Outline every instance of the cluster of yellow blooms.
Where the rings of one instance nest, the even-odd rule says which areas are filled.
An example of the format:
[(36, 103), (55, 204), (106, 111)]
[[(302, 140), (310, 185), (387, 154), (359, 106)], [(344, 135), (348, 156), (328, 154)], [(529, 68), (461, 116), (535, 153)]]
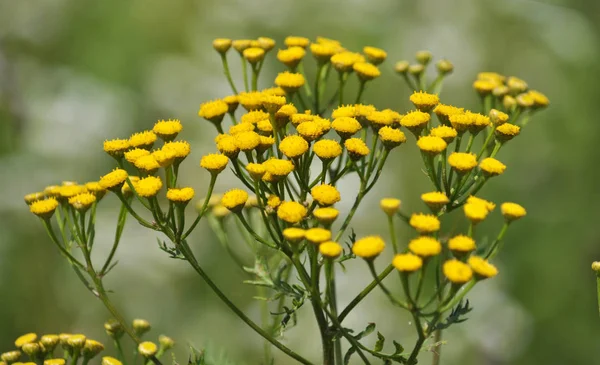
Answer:
[[(110, 190), (123, 202), (122, 215), (131, 214), (141, 225), (165, 233), (174, 247), (162, 249), (186, 259), (231, 308), (232, 304), (202, 271), (186, 240), (201, 218), (207, 216), (220, 241), (229, 248), (226, 217), (235, 216), (251, 248), (275, 263), (291, 262), (315, 310), (324, 343), (335, 343), (335, 351), (324, 350), (323, 363), (330, 365), (340, 356), (339, 340), (331, 341), (330, 325), (344, 332), (339, 322), (377, 285), (398, 305), (410, 311), (418, 322), (419, 340), (410, 354), (383, 355), (380, 351), (366, 349), (342, 334), (359, 355), (364, 351), (380, 358), (414, 364), (419, 351), (443, 313), (459, 303), (477, 281), (495, 276), (499, 271), (488, 261), (498, 252), (508, 225), (526, 214), (525, 209), (516, 203), (501, 204), (505, 224), (494, 242), (478, 248), (473, 230), (495, 209), (495, 204), (475, 196), (489, 179), (504, 173), (506, 166), (495, 157), (503, 146), (520, 132), (532, 115), (549, 104), (548, 99), (521, 80), (489, 72), (480, 73), (473, 85), (481, 99), (482, 109), (479, 113), (442, 103), (438, 95), (444, 79), (454, 68), (447, 59), (437, 62), (437, 77), (428, 85), (427, 68), (433, 57), (428, 51), (417, 52), (415, 65), (402, 60), (393, 67), (413, 91), (409, 98), (415, 109), (403, 113), (360, 102), (366, 87), (381, 74), (379, 67), (388, 57), (384, 50), (368, 46), (360, 53), (347, 50), (337, 41), (319, 37), (314, 43), (303, 37), (287, 37), (276, 58), (286, 67), (266, 89), (258, 90), (258, 78), (269, 53), (275, 46), (275, 40), (263, 37), (253, 40), (216, 39), (212, 45), (219, 54), (233, 95), (201, 104), (198, 114), (216, 128), (215, 151), (202, 157), (199, 165), (211, 174), (208, 195), (197, 204), (198, 216), (186, 228), (184, 208), (196, 195), (191, 187), (181, 187), (178, 182), (179, 166), (190, 152), (190, 144), (176, 139), (183, 127), (178, 120), (158, 121), (152, 129), (134, 134), (130, 138), (104, 141), (104, 151), (116, 160), (119, 167), (95, 181), (83, 185), (67, 182), (24, 197), (32, 212), (42, 218), (52, 238), (73, 265), (88, 269), (70, 254), (70, 245), (57, 238), (49, 221), (54, 211), (60, 212), (57, 222), (63, 236), (67, 227), (87, 256), (91, 250), (94, 211), (99, 200)], [(394, 257), (387, 269), (377, 275), (374, 262), (387, 245), (381, 236), (352, 237), (350, 251), (339, 244), (361, 202), (378, 180), (390, 153), (409, 140), (405, 132), (413, 136), (434, 190), (420, 196), (430, 212), (407, 215), (400, 211), (400, 199), (382, 198), (380, 205), (389, 222)], [(338, 313), (335, 295), (334, 265), (358, 256), (366, 261), (375, 279), (344, 312)], [(442, 240), (440, 217), (462, 207), (470, 231)], [(337, 187), (341, 179), (355, 174), (360, 182), (351, 211), (344, 215), (334, 207), (344, 198)], [(221, 194), (212, 194), (218, 176), (229, 166), (242, 186)], [(244, 90), (239, 92), (229, 72), (228, 53), (232, 47), (239, 54), (242, 65)], [(405, 299), (398, 299), (381, 283), (394, 267), (400, 273)], [(395, 218), (415, 229), (416, 237), (403, 246), (396, 241)], [(431, 300), (420, 298), (426, 270), (437, 273)], [(318, 65), (314, 84), (309, 85), (303, 64), (309, 51)], [(254, 326), (255, 331), (299, 362), (311, 363)], [(353, 73), (359, 89), (353, 103), (345, 103), (344, 91)], [(338, 73), (338, 89), (327, 93), (326, 89), (329, 73)], [(153, 218), (148, 222), (132, 206), (134, 196)], [(324, 267), (326, 281), (325, 301), (321, 296), (319, 278)], [(169, 206), (162, 209), (158, 195), (164, 185)], [(235, 250), (229, 250), (238, 263), (244, 261)], [(276, 313), (281, 313), (286, 302), (280, 301)], [(112, 258), (112, 253), (100, 274), (104, 274)], [(275, 292), (279, 289), (269, 280), (269, 288)], [(227, 127), (224, 116), (228, 115), (232, 123)], [(421, 325), (430, 316), (428, 329)], [(248, 324), (252, 320), (237, 312)], [(159, 148), (155, 145), (160, 138), (163, 142)], [(85, 221), (88, 208), (93, 211)], [(252, 74), (249, 84), (248, 66)]]
[[(27, 333), (17, 338), (14, 343), (16, 349), (0, 354), (0, 365), (62, 365), (71, 364), (76, 365), (81, 358), (81, 365), (86, 365), (106, 348), (101, 342), (88, 338), (82, 334), (71, 334), (67, 333), (55, 334), (47, 334), (40, 337), (35, 333)], [(174, 340), (162, 334), (159, 338), (160, 349), (154, 342), (141, 342), (138, 346), (138, 354), (147, 359), (158, 358), (174, 346)], [(123, 334), (123, 330), (119, 323), (110, 320), (104, 326), (107, 334), (118, 343)], [(137, 319), (133, 321), (133, 328), (137, 336), (142, 336), (150, 330), (150, 325), (147, 320)], [(123, 365), (123, 354), (119, 346), (119, 359), (109, 356), (102, 357), (101, 365)], [(54, 355), (58, 346), (63, 349), (63, 356)], [(30, 361), (24, 362), (20, 361), (25, 354)]]

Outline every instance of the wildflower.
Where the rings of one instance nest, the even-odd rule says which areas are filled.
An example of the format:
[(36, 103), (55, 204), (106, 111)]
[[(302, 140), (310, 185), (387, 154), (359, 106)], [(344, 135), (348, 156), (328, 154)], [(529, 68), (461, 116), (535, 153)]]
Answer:
[(104, 345), (101, 343), (97, 341), (90, 339), (86, 339), (84, 347), (82, 351), (84, 358), (90, 359), (95, 357), (97, 355), (102, 351), (104, 350)]
[(318, 208), (313, 211), (313, 215), (317, 220), (320, 223), (324, 225), (329, 225), (333, 223), (337, 218), (340, 212), (336, 209), (331, 207), (321, 207), (323, 208)]
[(452, 127), (457, 131), (460, 136), (473, 124), (473, 118), (469, 114), (465, 113), (455, 114), (449, 116), (449, 120)]
[(271, 158), (263, 163), (266, 172), (271, 174), (276, 177), (285, 177), (294, 170), (294, 164), (290, 161), (281, 159)]
[(282, 106), (286, 104), (286, 100), (285, 96), (274, 95), (270, 95), (264, 94), (263, 97), (262, 102), (263, 106), (269, 113), (273, 114), (279, 110)]
[(433, 111), (437, 116), (441, 123), (446, 125), (450, 124), (450, 117), (453, 115), (459, 115), (464, 113), (464, 109), (449, 105), (442, 104), (438, 104)]
[(341, 197), (340, 193), (334, 186), (327, 184), (323, 184), (315, 186), (311, 190), (311, 195), (315, 201), (317, 201), (319, 205), (324, 206), (329, 206), (334, 204), (340, 201)]
[(466, 203), (463, 208), (465, 215), (473, 224), (477, 224), (482, 221), (486, 218), (489, 212), (485, 206), (481, 204), (473, 203)]
[(306, 48), (310, 42), (308, 38), (295, 36), (289, 36), (285, 38), (284, 43), (287, 47), (297, 47)]
[(442, 138), (447, 144), (449, 144), (455, 139), (457, 135), (457, 131), (453, 128), (445, 125), (440, 125), (442, 126), (435, 127), (431, 129), (430, 135), (436, 137)]
[(251, 47), (251, 42), (253, 41), (246, 39), (241, 39), (237, 40), (233, 40), (232, 45), (235, 50), (239, 53), (242, 54), (243, 51), (248, 48)]
[(310, 110), (303, 113), (297, 113), (293, 114), (290, 118), (291, 123), (295, 126), (297, 126), (302, 123), (305, 122), (310, 121), (314, 121), (315, 117), (314, 115), (310, 114)]
[(257, 133), (252, 131), (244, 132), (239, 133), (234, 136), (234, 142), (237, 147), (242, 151), (250, 151), (256, 148), (260, 143), (260, 137)]
[(430, 114), (419, 111), (410, 112), (403, 117), (400, 122), (400, 125), (410, 130), (416, 136), (420, 135), (422, 130), (425, 128), (430, 120)]
[(79, 351), (80, 350), (85, 346), (86, 338), (87, 337), (82, 334), (74, 334), (68, 337), (67, 341), (68, 345), (72, 347), (75, 351)]
[(295, 135), (285, 137), (279, 144), (279, 149), (286, 157), (291, 158), (297, 158), (301, 156), (308, 150), (309, 146), (307, 141), (303, 138), (299, 136)]
[(33, 333), (28, 333), (26, 334), (21, 336), (16, 339), (14, 344), (16, 348), (20, 348), (24, 345), (28, 343), (32, 343), (36, 341), (37, 339), (37, 334)]
[(521, 107), (522, 108), (529, 108), (533, 106), (534, 104), (534, 100), (528, 93), (525, 93), (517, 95), (516, 99), (517, 105)]
[(515, 203), (507, 202), (501, 205), (501, 210), (504, 217), (507, 222), (511, 222), (515, 220), (519, 219), (526, 215), (526, 210), (520, 205)]
[(181, 132), (182, 128), (181, 122), (177, 119), (173, 120), (169, 119), (170, 120), (161, 120), (156, 123), (153, 128), (153, 132), (159, 137), (165, 141), (171, 141), (176, 138), (177, 135)]
[(499, 126), (507, 122), (509, 118), (509, 115), (496, 109), (491, 109), (489, 113), (489, 115), (490, 119), (495, 126)]
[(455, 259), (447, 260), (443, 265), (443, 271), (444, 275), (448, 278), (448, 280), (455, 284), (463, 284), (471, 280), (473, 273), (472, 269), (466, 264), (460, 261)]
[(113, 357), (107, 356), (106, 356), (102, 358), (102, 360), (101, 365), (122, 365), (121, 361)]
[(488, 177), (496, 176), (501, 174), (505, 171), (506, 167), (503, 163), (493, 158), (484, 158), (479, 164), (479, 166), (485, 176)]
[(415, 92), (410, 96), (410, 100), (415, 106), (419, 111), (428, 113), (437, 105), (439, 104), (439, 99), (438, 95), (434, 94), (430, 94), (423, 91)]
[(344, 139), (346, 139), (350, 137), (359, 131), (362, 127), (360, 123), (355, 118), (351, 117), (338, 117), (334, 119), (331, 126), (335, 130), (338, 135)]
[(432, 55), (430, 51), (425, 50), (421, 50), (421, 51), (416, 52), (416, 60), (422, 65), (428, 65), (432, 58)]
[(231, 39), (221, 38), (216, 38), (218, 39), (214, 39), (212, 43), (213, 47), (216, 51), (222, 55), (224, 55), (230, 48), (232, 44), (232, 40)]
[(21, 351), (15, 350), (16, 351), (11, 351), (3, 353), (0, 355), (1, 360), (9, 364), (13, 363), (17, 361), (18, 361), (21, 356)]
[(319, 251), (321, 255), (327, 258), (332, 259), (336, 258), (340, 256), (343, 250), (342, 246), (336, 242), (332, 241), (326, 241), (328, 242), (324, 242), (319, 245)]
[(263, 93), (255, 91), (256, 92), (242, 92), (238, 94), (238, 99), (240, 104), (248, 111), (258, 110), (262, 108)]
[(136, 148), (131, 150), (124, 153), (124, 156), (127, 161), (132, 164), (135, 164), (135, 161), (140, 158), (145, 156), (149, 156), (151, 154), (149, 150), (144, 149)]
[(334, 109), (331, 116), (334, 120), (341, 117), (355, 117), (356, 115), (356, 110), (354, 106), (355, 105), (341, 105)]
[(82, 193), (86, 192), (86, 190), (84, 186), (80, 185), (63, 185), (60, 187), (59, 194), (60, 198), (69, 198)]
[(468, 264), (472, 270), (475, 275), (476, 279), (480, 280), (493, 277), (498, 274), (498, 269), (493, 265), (483, 258), (478, 256), (470, 256), (468, 260)]
[(103, 146), (104, 151), (113, 157), (118, 158), (122, 157), (125, 152), (130, 148), (129, 140), (123, 139), (115, 139), (109, 140), (104, 141)]
[(188, 202), (192, 200), (195, 194), (194, 189), (187, 187), (182, 188), (174, 188), (168, 189), (166, 196), (169, 201), (176, 203), (183, 203), (187, 204)]
[(267, 37), (258, 37), (258, 39), (257, 39), (259, 47), (263, 49), (266, 53), (267, 52), (274, 48), (275, 44), (275, 40), (272, 39)]
[(467, 198), (466, 203), (470, 203), (479, 204), (483, 205), (489, 212), (493, 211), (495, 209), (495, 205), (494, 203), (481, 198), (479, 198), (475, 196), (471, 196)]
[(408, 73), (416, 77), (420, 77), (423, 73), (425, 70), (424, 66), (421, 64), (413, 64), (408, 67)]
[(203, 156), (200, 162), (201, 167), (206, 169), (212, 174), (216, 175), (223, 171), (229, 162), (229, 158), (224, 154), (209, 154), (204, 156)]
[(477, 79), (487, 80), (492, 81), (498, 83), (503, 83), (507, 80), (505, 76), (495, 72), (481, 72), (477, 74)]
[(151, 155), (156, 161), (159, 165), (161, 167), (165, 168), (173, 164), (173, 163), (175, 159), (175, 154), (172, 150), (166, 149), (161, 149), (159, 150), (153, 151)]
[(509, 89), (508, 87), (504, 85), (500, 85), (500, 86), (495, 87), (492, 92), (492, 94), (496, 97), (501, 100), (503, 97), (509, 93)]
[(291, 120), (291, 116), (299, 112), (298, 111), (297, 109), (292, 103), (281, 106), (279, 109), (275, 114), (275, 120), (279, 128), (285, 127), (290, 121)]
[(310, 142), (315, 140), (321, 137), (325, 132), (321, 126), (317, 123), (313, 121), (306, 121), (308, 122), (303, 122), (299, 124), (296, 128), (299, 135), (303, 137), (306, 140)]
[(82, 193), (72, 197), (68, 199), (69, 204), (73, 206), (77, 210), (83, 213), (96, 202), (96, 196), (93, 194), (85, 192), (87, 193)]
[(380, 208), (390, 217), (397, 213), (400, 207), (401, 203), (402, 202), (398, 199), (392, 198), (385, 198), (380, 200)]
[(156, 160), (153, 155), (149, 155), (147, 156), (143, 156), (135, 160), (134, 165), (136, 168), (143, 172), (147, 174), (153, 174), (157, 171), (160, 166), (160, 165)]
[(260, 135), (270, 136), (273, 132), (273, 127), (271, 123), (268, 119), (264, 119), (266, 120), (259, 121), (256, 126), (256, 129), (259, 131)]
[(418, 139), (417, 144), (421, 151), (428, 153), (431, 155), (436, 155), (440, 153), (446, 149), (447, 145), (445, 141), (440, 137), (428, 136), (423, 136)]
[(450, 202), (448, 198), (445, 193), (436, 191), (422, 194), (421, 198), (426, 205), (433, 211), (435, 212), (439, 211), (442, 207)]
[(349, 72), (353, 70), (353, 65), (358, 62), (364, 62), (363, 56), (357, 53), (347, 51), (343, 51), (336, 54), (331, 57), (330, 61), (332, 65), (337, 71), (342, 73)]
[(425, 258), (439, 254), (442, 250), (441, 243), (437, 240), (431, 237), (426, 236), (422, 236), (417, 238), (410, 241), (408, 245), (409, 250), (414, 254)]
[(440, 222), (438, 218), (433, 215), (419, 213), (417, 214), (412, 214), (409, 223), (412, 227), (422, 234), (426, 234), (435, 232), (440, 229)]
[(305, 230), (300, 228), (292, 227), (283, 230), (283, 233), (282, 231), (284, 237), (288, 242), (295, 243), (302, 241), (305, 237)]
[(472, 118), (472, 122), (468, 127), (468, 128), (471, 133), (476, 135), (478, 133), (487, 127), (491, 123), (489, 117), (478, 113), (471, 113), (470, 116)]
[(129, 137), (129, 144), (131, 148), (135, 148), (150, 149), (153, 145), (157, 138), (156, 134), (151, 131), (142, 131), (144, 132), (135, 133)]
[(267, 201), (267, 206), (273, 209), (276, 209), (281, 203), (281, 199), (276, 195), (272, 194), (268, 196)]
[(228, 106), (228, 113), (233, 114), (236, 110), (239, 105), (239, 101), (237, 95), (231, 95), (227, 96), (222, 99)]
[(152, 357), (157, 354), (158, 349), (157, 345), (155, 343), (148, 341), (147, 341), (140, 343), (138, 346), (138, 351), (143, 357), (148, 358)]
[(503, 99), (502, 100), (503, 107), (507, 110), (514, 110), (517, 104), (516, 99), (510, 95), (505, 95)]
[(327, 44), (311, 43), (310, 48), (311, 52), (319, 64), (323, 64), (329, 62), (330, 58), (339, 51), (340, 48), (339, 45), (331, 44)]
[(225, 207), (231, 211), (235, 213), (240, 212), (245, 205), (249, 197), (248, 193), (246, 191), (239, 189), (232, 189), (224, 194), (221, 200), (221, 204)]
[(111, 172), (101, 177), (99, 181), (100, 186), (105, 189), (113, 191), (118, 191), (126, 180), (128, 176), (127, 172), (122, 169), (116, 169)]
[(511, 76), (507, 79), (506, 84), (509, 88), (510, 91), (513, 95), (525, 92), (528, 88), (528, 87), (527, 83), (523, 80), (513, 76)]
[(400, 145), (406, 141), (406, 137), (403, 132), (398, 129), (395, 129), (387, 126), (379, 129), (378, 134), (384, 146), (388, 149), (392, 149)]
[(265, 50), (261, 48), (255, 47), (251, 47), (246, 49), (243, 51), (243, 56), (250, 64), (255, 65), (264, 59)]
[(448, 240), (448, 248), (452, 251), (459, 254), (464, 254), (475, 250), (476, 246), (475, 241), (471, 238), (467, 236), (463, 235), (457, 235)]
[(547, 107), (549, 104), (549, 100), (547, 96), (539, 92), (534, 90), (530, 90), (528, 93), (529, 97), (533, 100), (533, 108), (535, 109)]
[(597, 262), (593, 262), (591, 266), (592, 270), (596, 272), (598, 274), (600, 274), (600, 262), (596, 261)]
[(229, 108), (228, 104), (222, 100), (215, 100), (201, 104), (198, 114), (201, 117), (209, 121), (215, 125), (220, 125), (225, 114), (228, 112)]
[(277, 54), (277, 59), (289, 68), (295, 70), (297, 66), (304, 57), (306, 53), (304, 48), (295, 46), (284, 50), (279, 50)]
[(477, 166), (477, 162), (476, 155), (472, 153), (453, 152), (448, 158), (449, 165), (453, 168), (459, 173), (463, 174), (470, 171)]
[(419, 256), (409, 253), (404, 254), (399, 254), (395, 256), (392, 262), (393, 266), (399, 271), (409, 273), (415, 272), (421, 268), (423, 264), (423, 260)]
[(377, 236), (368, 236), (358, 240), (353, 244), (352, 248), (352, 252), (357, 256), (362, 258), (366, 260), (371, 260), (375, 258), (384, 250), (385, 246), (385, 242), (381, 237)]
[(495, 129), (495, 133), (496, 139), (502, 143), (504, 143), (510, 140), (516, 136), (520, 133), (520, 128), (519, 126), (508, 123), (504, 123)]
[(174, 340), (169, 337), (164, 335), (160, 335), (159, 338), (159, 343), (162, 350), (165, 351), (170, 349), (173, 348), (175, 343)]
[(44, 194), (48, 197), (56, 197), (60, 196), (60, 192), (61, 186), (53, 185), (52, 185), (44, 188)]
[(376, 131), (385, 126), (388, 126), (392, 124), (394, 120), (392, 114), (381, 111), (375, 111), (366, 116), (367, 121), (369, 122), (372, 128)]
[(40, 344), (35, 342), (33, 343), (28, 343), (23, 345), (21, 349), (23, 353), (27, 354), (30, 358), (34, 358), (38, 356), (42, 350)]
[(363, 62), (358, 62), (353, 65), (353, 69), (361, 81), (364, 82), (375, 79), (381, 75), (380, 70), (374, 65), (369, 63)]
[(306, 229), (305, 236), (306, 240), (314, 244), (318, 244), (322, 243), (331, 239), (331, 231), (328, 230), (323, 228), (312, 228), (307, 230)]
[(323, 162), (329, 161), (341, 155), (342, 153), (342, 148), (338, 141), (327, 139), (322, 139), (318, 141), (313, 145), (313, 151)]
[(369, 62), (375, 65), (378, 65), (385, 61), (387, 57), (387, 53), (383, 50), (379, 48), (369, 46), (365, 46), (363, 49), (363, 53), (366, 55)]
[(260, 180), (265, 173), (265, 168), (262, 164), (254, 163), (249, 163), (246, 165), (246, 169), (249, 173), (253, 179)]
[(43, 365), (64, 365), (66, 364), (66, 360), (62, 358), (57, 358), (53, 359), (48, 359), (44, 360)]
[(149, 198), (156, 196), (162, 187), (162, 182), (160, 178), (154, 176), (150, 176), (145, 178), (141, 178), (138, 182), (135, 183), (134, 187), (137, 194), (142, 197)]
[(45, 198), (45, 194), (42, 192), (37, 192), (35, 193), (31, 193), (24, 196), (24, 201), (29, 205), (34, 202), (38, 200), (41, 200)]
[(280, 219), (288, 223), (293, 224), (298, 223), (303, 220), (307, 213), (307, 209), (301, 204), (297, 202), (291, 201), (281, 203), (277, 210), (277, 214)]
[(368, 155), (371, 152), (363, 140), (358, 138), (350, 138), (344, 141), (344, 145), (351, 159), (356, 160)]
[(256, 150), (259, 154), (262, 153), (270, 148), (275, 142), (274, 138), (273, 137), (265, 136), (260, 136), (260, 139), (259, 146), (257, 146)]
[(291, 94), (295, 93), (298, 89), (304, 85), (305, 81), (304, 76), (299, 73), (292, 73), (285, 71), (286, 72), (279, 73), (275, 80), (275, 84), (283, 89), (286, 93)]
[(394, 66), (394, 71), (399, 74), (406, 74), (408, 71), (409, 66), (409, 62), (407, 61), (398, 61)]
[(163, 145), (162, 150), (166, 152), (172, 152), (174, 156), (176, 163), (179, 163), (189, 155), (190, 151), (190, 144), (186, 141), (171, 141), (173, 142), (168, 142)]
[(445, 75), (450, 73), (453, 71), (454, 67), (452, 63), (448, 60), (441, 60), (437, 62), (436, 67), (438, 71), (441, 75)]
[(57, 335), (49, 334), (48, 335), (44, 335), (40, 338), (40, 342), (46, 351), (46, 353), (52, 353), (57, 345), (59, 341), (59, 337)]
[(493, 90), (498, 84), (495, 82), (489, 80), (479, 79), (473, 83), (473, 87), (481, 96), (485, 96), (491, 94)]

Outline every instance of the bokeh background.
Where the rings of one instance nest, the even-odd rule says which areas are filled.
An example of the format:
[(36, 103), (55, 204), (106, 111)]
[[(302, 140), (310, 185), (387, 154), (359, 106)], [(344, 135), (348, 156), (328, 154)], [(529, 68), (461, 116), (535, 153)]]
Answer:
[[(80, 332), (107, 341), (101, 325), (109, 316), (99, 301), (87, 292), (52, 245), (38, 220), (29, 213), (21, 196), (64, 180), (91, 181), (113, 168), (113, 161), (101, 151), (103, 139), (127, 136), (163, 118), (180, 118), (185, 128), (182, 137), (191, 141), (194, 150), (185, 164), (182, 179), (203, 193), (209, 178), (197, 165), (202, 154), (213, 150), (214, 130), (196, 115), (200, 102), (230, 94), (217, 55), (210, 46), (214, 37), (247, 38), (270, 36), (281, 45), (285, 35), (325, 36), (341, 40), (346, 48), (357, 50), (368, 44), (386, 49), (390, 58), (382, 65), (383, 75), (366, 91), (366, 100), (382, 108), (408, 109), (408, 90), (392, 71), (393, 61), (412, 58), (416, 50), (429, 49), (436, 58), (450, 58), (457, 68), (442, 92), (442, 101), (476, 108), (477, 99), (470, 86), (478, 71), (495, 71), (524, 78), (532, 87), (547, 94), (552, 102), (499, 156), (509, 166), (507, 172), (484, 189), (481, 195), (499, 203), (506, 200), (522, 203), (528, 210), (528, 217), (510, 228), (505, 249), (496, 261), (502, 275), (476, 288), (469, 297), (475, 309), (466, 323), (453, 328), (445, 337), (443, 364), (600, 364), (600, 327), (591, 262), (600, 258), (600, 232), (597, 226), (599, 197), (597, 160), (600, 126), (597, 122), (600, 70), (600, 2), (592, 0), (504, 1), (490, 0), (352, 1), (211, 0), (0, 0), (0, 293), (0, 351), (9, 350), (15, 337), (24, 333)], [(128, 318), (144, 317), (153, 323), (152, 338), (163, 332), (179, 341), (175, 352), (179, 363), (187, 361), (187, 344), (208, 348), (219, 364), (260, 364), (262, 342), (220, 303), (190, 268), (158, 251), (154, 235), (130, 221), (118, 256), (119, 264), (106, 280), (116, 302)], [(376, 202), (385, 195), (401, 197), (407, 210), (421, 210), (418, 195), (431, 189), (420, 173), (416, 149), (410, 144), (397, 150), (381, 182), (360, 211), (353, 225), (359, 235), (385, 230)], [(201, 224), (192, 240), (203, 266), (243, 309), (258, 319), (258, 311), (253, 289), (240, 284), (244, 277), (226, 256), (206, 226)], [(358, 329), (374, 320), (381, 331), (412, 348), (411, 324), (378, 293), (367, 299), (347, 321)], [(286, 342), (310, 358), (319, 358), (309, 307), (302, 309), (300, 325), (286, 334)], [(369, 280), (365, 266), (356, 262), (340, 280), (340, 299), (347, 302)], [(99, 212), (99, 222), (107, 227), (98, 237), (100, 256), (107, 251), (117, 210), (117, 200), (108, 196)], [(269, 87), (273, 76), (283, 68), (271, 57), (260, 86)], [(501, 221), (498, 212), (479, 233), (483, 237), (495, 235)], [(348, 209), (356, 187), (350, 180), (341, 186), (345, 198), (339, 208)], [(221, 179), (220, 190), (235, 186), (231, 179)], [(278, 355), (279, 364), (291, 363)], [(237, 70), (239, 64), (232, 58), (232, 67)]]

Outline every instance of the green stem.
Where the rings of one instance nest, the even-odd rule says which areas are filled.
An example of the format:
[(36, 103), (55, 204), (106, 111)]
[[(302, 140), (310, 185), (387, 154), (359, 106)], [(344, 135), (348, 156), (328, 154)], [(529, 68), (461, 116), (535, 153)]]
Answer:
[(104, 275), (110, 266), (110, 265), (118, 247), (120, 240), (125, 224), (127, 215), (127, 211), (126, 207), (122, 203), (120, 210), (117, 222), (117, 227), (115, 232), (115, 236), (111, 250), (101, 270), (99, 275), (102, 276)]
[(485, 259), (490, 260), (494, 258), (497, 254), (501, 248), (503, 240), (504, 237), (508, 229), (509, 225), (509, 223), (505, 222), (499, 233), (497, 237), (494, 241), (490, 246), (490, 248), (488, 252), (484, 257)]
[(492, 128), (491, 132), (488, 135), (484, 142), (482, 147), (480, 151), (477, 155), (477, 159), (478, 161), (486, 150), (487, 150), (489, 143), (494, 136), (496, 127), (495, 124)]
[[(338, 318), (337, 298), (336, 291), (335, 270), (334, 261), (330, 259), (326, 259), (325, 262), (326, 286), (326, 289), (328, 297), (328, 301), (332, 317)], [(343, 359), (341, 343), (339, 338), (337, 338), (334, 343), (335, 355), (335, 364), (343, 364)]]
[(222, 63), (225, 75), (232, 90), (235, 94), (239, 94), (236, 88), (232, 78), (230, 72), (226, 55), (225, 53), (222, 53), (221, 56)]
[[(203, 205), (200, 210), (197, 217), (187, 231), (181, 236), (181, 240), (185, 240), (189, 235), (195, 228), (205, 213), (208, 207), (214, 188), (216, 182), (217, 176), (216, 174), (212, 174), (211, 177), (211, 182), (210, 180), (208, 191), (205, 198)], [(183, 226), (179, 229), (183, 230)]]
[(360, 81), (359, 87), (358, 91), (357, 96), (355, 100), (355, 104), (359, 104), (363, 94), (365, 87), (366, 82), (361, 80)]
[(248, 92), (249, 90), (248, 80), (247, 71), (247, 64), (245, 59), (244, 58), (242, 53), (239, 53), (242, 64), (242, 70), (244, 85), (245, 91)]
[(393, 221), (393, 216), (388, 216), (388, 223), (389, 231), (392, 242), (394, 254), (398, 254), (399, 250), (396, 236), (395, 231), (395, 229)]
[(59, 249), (67, 258), (70, 262), (74, 264), (81, 269), (85, 271), (86, 267), (68, 252), (60, 243), (54, 232), (49, 220), (45, 219), (42, 219), (47, 232), (51, 239), (56, 245)]
[(409, 308), (407, 304), (401, 301), (394, 297), (390, 290), (385, 287), (377, 274), (373, 263), (373, 260), (368, 260), (367, 263), (369, 267), (371, 273), (378, 285), (394, 305), (407, 309)]
[(440, 363), (442, 349), (440, 341), (441, 341), (442, 335), (442, 331), (441, 329), (437, 329), (434, 333), (434, 344), (435, 348), (432, 350), (433, 354), (432, 361), (432, 365), (439, 365)]
[(317, 114), (319, 113), (320, 101), (320, 86), (321, 80), (323, 77), (323, 71), (325, 67), (325, 66), (324, 62), (318, 66), (316, 74), (316, 78), (314, 88), (314, 113)]
[(119, 339), (114, 338), (114, 344), (117, 350), (117, 355), (119, 360), (125, 365), (126, 365), (126, 358), (125, 358), (122, 346)]

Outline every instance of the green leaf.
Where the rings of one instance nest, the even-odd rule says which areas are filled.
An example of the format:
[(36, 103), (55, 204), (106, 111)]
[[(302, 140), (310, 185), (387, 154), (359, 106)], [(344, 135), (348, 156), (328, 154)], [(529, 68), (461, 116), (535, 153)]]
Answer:
[(374, 351), (379, 352), (383, 349), (385, 341), (385, 338), (378, 330), (377, 335), (378, 339), (375, 345)]
[(404, 352), (404, 347), (400, 344), (394, 340), (393, 343), (395, 347), (395, 350), (394, 355), (396, 355), (400, 354)]
[(367, 327), (362, 331), (353, 337), (357, 340), (359, 340), (367, 336), (372, 333), (375, 329), (376, 328), (376, 324), (374, 323), (369, 323)]
[(356, 351), (355, 347), (351, 347), (346, 353), (344, 357), (344, 365), (348, 365), (351, 357), (355, 352)]

